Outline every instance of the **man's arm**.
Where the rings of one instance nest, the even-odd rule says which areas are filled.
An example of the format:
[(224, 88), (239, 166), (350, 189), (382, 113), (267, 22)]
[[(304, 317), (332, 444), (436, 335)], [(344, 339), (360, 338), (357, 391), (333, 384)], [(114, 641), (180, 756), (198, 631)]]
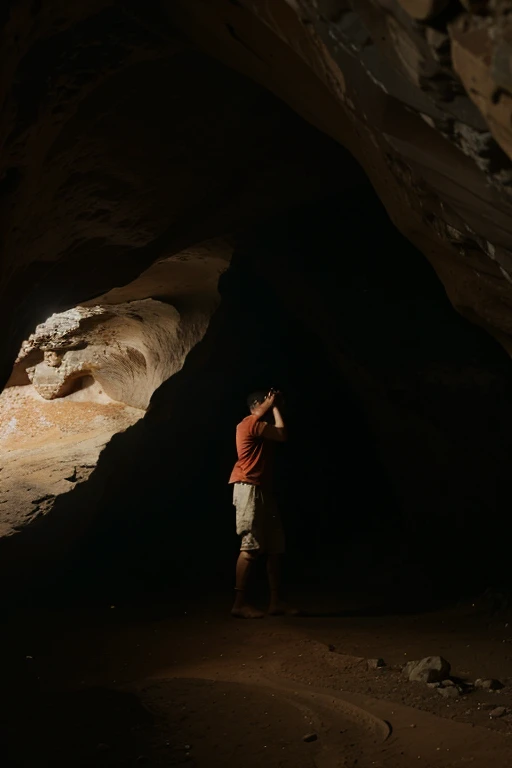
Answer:
[(274, 404), (276, 396), (276, 393), (271, 393), (265, 400), (265, 401), (252, 410), (252, 415), (256, 417), (258, 420), (262, 418)]
[(266, 425), (263, 431), (263, 438), (269, 439), (280, 442), (286, 441), (287, 435), (285, 424), (281, 414), (278, 408), (274, 405), (273, 410), (275, 425)]

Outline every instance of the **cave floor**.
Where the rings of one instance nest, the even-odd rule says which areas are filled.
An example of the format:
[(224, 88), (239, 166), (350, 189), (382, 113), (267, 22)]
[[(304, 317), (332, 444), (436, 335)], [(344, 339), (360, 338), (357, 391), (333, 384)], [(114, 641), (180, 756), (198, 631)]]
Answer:
[[(2, 631), (2, 702), (0, 714), (7, 743), (7, 765), (40, 768), (52, 766), (230, 766), (359, 767), (403, 768), (414, 764), (438, 768), (470, 765), (475, 768), (509, 766), (512, 743), (512, 717), (491, 718), (493, 707), (512, 707), (512, 626), (503, 616), (491, 618), (475, 606), (434, 613), (385, 615), (349, 606), (337, 616), (327, 603), (316, 614), (297, 618), (267, 618), (253, 622), (230, 619), (226, 599), (195, 602), (184, 599), (148, 606), (141, 611), (121, 606), (79, 612), (71, 606), (59, 611), (34, 613), (31, 619), (11, 621)], [(445, 699), (427, 685), (405, 682), (398, 669), (407, 660), (440, 653), (452, 663), (452, 674), (463, 679), (498, 678), (506, 685), (500, 693), (476, 691), (456, 699)], [(366, 658), (384, 657), (387, 666), (368, 671)]]

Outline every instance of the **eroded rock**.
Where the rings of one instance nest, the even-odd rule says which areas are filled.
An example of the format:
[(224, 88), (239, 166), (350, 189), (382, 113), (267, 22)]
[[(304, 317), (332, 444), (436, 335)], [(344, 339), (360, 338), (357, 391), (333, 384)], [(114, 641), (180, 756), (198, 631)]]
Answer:
[(380, 658), (368, 659), (367, 662), (368, 669), (372, 670), (382, 668), (386, 666), (385, 662), (382, 658), (378, 657)]
[(505, 687), (502, 682), (496, 679), (477, 679), (475, 682), (475, 688), (486, 690), (497, 691), (495, 690), (500, 690)]
[(146, 300), (108, 306), (79, 307), (51, 317), (38, 327), (21, 349), (16, 362), (18, 366), (35, 357), (38, 351), (43, 351), (43, 360), (24, 367), (28, 377), (38, 393), (45, 399), (52, 399), (70, 394), (80, 379), (91, 377), (100, 384), (104, 393), (112, 399), (137, 408), (146, 408), (153, 392), (164, 381), (180, 369), (187, 353), (203, 336), (208, 324), (209, 316), (205, 313), (183, 319), (174, 307), (159, 301)]
[(442, 682), (449, 674), (451, 668), (449, 662), (439, 656), (430, 656), (418, 661), (411, 661), (403, 668), (403, 674), (411, 681), (426, 683)]
[(507, 714), (508, 714), (508, 711), (506, 707), (496, 707), (489, 712), (489, 716), (494, 719), (497, 719), (502, 717)]
[(448, 687), (440, 687), (437, 689), (439, 694), (445, 698), (458, 698), (461, 694), (458, 688), (454, 686), (450, 686)]

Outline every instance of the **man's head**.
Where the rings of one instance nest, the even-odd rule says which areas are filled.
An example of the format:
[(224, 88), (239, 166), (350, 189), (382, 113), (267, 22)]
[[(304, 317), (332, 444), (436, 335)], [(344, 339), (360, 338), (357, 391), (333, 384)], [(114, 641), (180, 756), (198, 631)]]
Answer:
[(251, 413), (260, 405), (267, 399), (268, 393), (262, 390), (258, 390), (250, 394), (247, 399), (247, 404)]

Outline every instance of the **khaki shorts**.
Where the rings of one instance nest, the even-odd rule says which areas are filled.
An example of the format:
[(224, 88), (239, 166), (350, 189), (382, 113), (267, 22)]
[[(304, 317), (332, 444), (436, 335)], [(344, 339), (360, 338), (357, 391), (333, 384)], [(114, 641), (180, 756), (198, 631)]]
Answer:
[(241, 538), (241, 551), (258, 551), (270, 554), (282, 554), (285, 549), (285, 539), (278, 508), (271, 492), (262, 490), (259, 486), (243, 483), (235, 483), (233, 489), (233, 503), (236, 509), (236, 527), (237, 533)]

